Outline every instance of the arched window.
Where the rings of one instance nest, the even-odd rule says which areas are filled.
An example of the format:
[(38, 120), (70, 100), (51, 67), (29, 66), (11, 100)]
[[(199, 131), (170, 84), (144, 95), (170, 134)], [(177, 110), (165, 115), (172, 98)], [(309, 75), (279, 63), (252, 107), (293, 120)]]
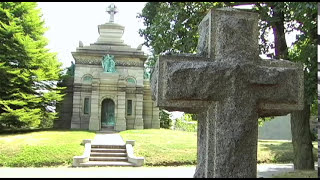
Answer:
[(83, 83), (92, 83), (92, 77), (89, 75), (85, 75), (83, 78)]
[(136, 83), (135, 79), (131, 77), (127, 78), (127, 83), (131, 85), (135, 85)]

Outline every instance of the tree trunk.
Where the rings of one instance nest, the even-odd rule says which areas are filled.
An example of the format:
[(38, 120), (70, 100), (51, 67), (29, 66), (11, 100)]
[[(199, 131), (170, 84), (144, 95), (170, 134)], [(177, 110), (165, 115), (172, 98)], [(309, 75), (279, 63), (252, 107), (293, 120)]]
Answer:
[[(303, 111), (296, 111), (291, 114), (291, 128), (292, 140), (294, 156), (294, 169), (314, 169), (314, 163), (312, 149), (313, 149), (309, 122), (310, 116), (310, 105), (305, 102)], [(284, 2), (268, 2), (268, 4), (272, 10), (272, 16), (271, 16), (273, 20), (268, 23), (272, 26), (274, 35), (275, 55), (275, 59), (288, 59), (288, 49), (285, 38), (284, 25), (284, 14), (282, 10), (280, 10), (284, 8)]]
[(313, 147), (312, 142), (309, 122), (310, 116), (310, 106), (306, 102), (302, 111), (296, 111), (292, 113), (291, 114), (291, 124), (292, 140), (294, 156), (294, 169), (296, 170), (309, 169), (314, 169), (314, 160), (312, 151)]
[[(275, 54), (275, 58), (278, 59), (287, 59), (288, 57), (288, 48), (286, 42), (284, 28), (284, 14), (281, 8), (285, 8), (279, 6), (280, 4), (284, 7), (284, 3), (282, 2), (269, 2), (269, 4), (272, 10), (272, 17), (273, 21), (271, 22), (269, 22), (272, 26), (274, 36)], [(277, 6), (274, 4), (278, 4)]]

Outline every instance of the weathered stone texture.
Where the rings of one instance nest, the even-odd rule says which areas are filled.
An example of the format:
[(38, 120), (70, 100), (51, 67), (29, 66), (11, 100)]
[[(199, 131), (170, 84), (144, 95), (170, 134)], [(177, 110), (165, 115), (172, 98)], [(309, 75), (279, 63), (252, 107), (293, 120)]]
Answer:
[(187, 55), (161, 56), (156, 64), (151, 80), (152, 96), (157, 106), (172, 111), (181, 111), (199, 114), (198, 129), (198, 163), (194, 177), (256, 177), (258, 124), (258, 117), (277, 115), (284, 115), (303, 108), (303, 69), (302, 65), (283, 60), (263, 60), (259, 58), (258, 43), (258, 18), (256, 14), (227, 8), (227, 9), (212, 9), (201, 23), (199, 28), (200, 36), (197, 55)]

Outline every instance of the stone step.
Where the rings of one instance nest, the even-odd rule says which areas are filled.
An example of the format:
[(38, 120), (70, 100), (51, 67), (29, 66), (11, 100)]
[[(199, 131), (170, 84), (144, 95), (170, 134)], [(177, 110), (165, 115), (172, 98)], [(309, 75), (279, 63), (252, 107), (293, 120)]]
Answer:
[(127, 153), (107, 153), (95, 152), (91, 152), (90, 157), (127, 157)]
[(100, 148), (91, 148), (91, 152), (95, 152), (108, 153), (126, 153), (126, 149), (114, 149)]
[(90, 161), (85, 163), (80, 163), (80, 166), (88, 167), (91, 166), (135, 166), (131, 163), (127, 162), (110, 162), (94, 161)]
[(126, 157), (89, 157), (89, 161), (123, 161), (127, 162), (128, 160), (128, 158)]
[(124, 145), (93, 145), (92, 143), (91, 148), (100, 148), (115, 149), (124, 149), (127, 147)]

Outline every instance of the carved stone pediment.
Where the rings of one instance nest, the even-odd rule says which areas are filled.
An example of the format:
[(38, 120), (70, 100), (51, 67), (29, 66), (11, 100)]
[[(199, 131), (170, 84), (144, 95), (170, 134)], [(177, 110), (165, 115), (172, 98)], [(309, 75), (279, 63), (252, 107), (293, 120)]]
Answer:
[[(74, 60), (75, 58), (75, 63), (78, 64), (96, 65), (101, 65), (102, 56), (93, 56), (79, 55), (73, 54)], [(119, 58), (115, 57), (115, 60), (116, 66), (121, 66), (138, 67), (143, 67), (144, 63), (144, 61), (138, 58)]]

